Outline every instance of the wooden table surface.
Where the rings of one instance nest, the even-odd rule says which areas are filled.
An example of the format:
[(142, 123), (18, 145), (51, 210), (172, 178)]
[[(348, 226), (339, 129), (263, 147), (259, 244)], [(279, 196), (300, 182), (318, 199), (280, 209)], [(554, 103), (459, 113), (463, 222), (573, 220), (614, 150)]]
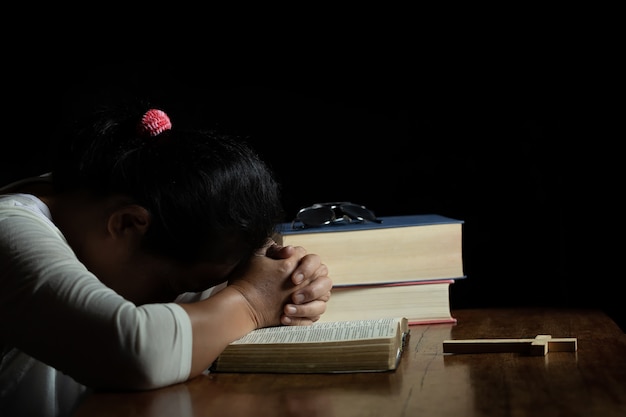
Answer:
[[(547, 416), (626, 417), (626, 334), (604, 313), (594, 310), (530, 309), (471, 309), (453, 311), (457, 324), (411, 326), (411, 336), (398, 368), (395, 372), (342, 374), (212, 374), (181, 384), (154, 391), (138, 393), (96, 393), (88, 397), (76, 411), (75, 417), (120, 416), (182, 417), (187, 416), (285, 416), (328, 417), (367, 416), (378, 417), (411, 416)], [(539, 334), (549, 334), (555, 337), (576, 337), (578, 342), (578, 352), (551, 352), (544, 356), (532, 356), (516, 353), (443, 354), (442, 342), (447, 339), (503, 338), (532, 338)]]

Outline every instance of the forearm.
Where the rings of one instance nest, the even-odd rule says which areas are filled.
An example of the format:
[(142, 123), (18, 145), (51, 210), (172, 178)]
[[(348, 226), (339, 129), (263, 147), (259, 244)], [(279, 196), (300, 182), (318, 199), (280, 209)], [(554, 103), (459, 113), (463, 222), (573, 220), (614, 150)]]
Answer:
[[(283, 324), (295, 325), (308, 324), (318, 319), (325, 309), (325, 303), (330, 295), (331, 283), (326, 266), (321, 263), (318, 256), (310, 255), (303, 258), (305, 251), (301, 248), (274, 248), (275, 253), (264, 256), (254, 256), (230, 277), (228, 286), (203, 301), (181, 305), (189, 315), (192, 331), (192, 355), (190, 377), (194, 377), (205, 371), (222, 352), (228, 344), (242, 337), (254, 329), (281, 324), (281, 315), (284, 319), (290, 313), (289, 320), (283, 320)], [(296, 311), (284, 312), (293, 307)], [(298, 302), (292, 299), (300, 295)]]
[(248, 302), (240, 291), (232, 287), (227, 287), (205, 300), (194, 303), (180, 305), (186, 311), (190, 318), (193, 336), (192, 355), (190, 378), (199, 375), (207, 369), (230, 342), (238, 339), (258, 327), (254, 320), (254, 315)]

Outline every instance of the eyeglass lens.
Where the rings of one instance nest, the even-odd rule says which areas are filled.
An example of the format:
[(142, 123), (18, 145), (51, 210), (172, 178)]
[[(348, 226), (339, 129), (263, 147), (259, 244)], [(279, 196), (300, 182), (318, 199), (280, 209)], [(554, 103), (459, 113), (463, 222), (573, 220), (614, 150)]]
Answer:
[(372, 211), (362, 206), (355, 204), (349, 203), (347, 204), (341, 204), (339, 207), (344, 213), (353, 218), (363, 221), (365, 220), (368, 221), (380, 223), (380, 220), (376, 218), (376, 217)]
[(308, 208), (303, 209), (298, 213), (297, 218), (301, 222), (306, 225), (313, 226), (320, 226), (331, 222), (336, 219), (335, 214), (333, 210), (330, 206), (313, 206)]

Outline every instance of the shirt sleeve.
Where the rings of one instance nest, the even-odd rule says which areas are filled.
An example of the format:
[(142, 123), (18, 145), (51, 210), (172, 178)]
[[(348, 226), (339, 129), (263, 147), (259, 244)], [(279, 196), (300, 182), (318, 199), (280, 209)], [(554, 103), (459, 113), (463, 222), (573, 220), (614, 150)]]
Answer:
[(188, 378), (191, 366), (192, 332), (189, 316), (178, 304), (172, 303), (136, 306), (103, 284), (79, 261), (59, 230), (44, 216), (18, 205), (0, 204), (0, 345), (3, 353), (9, 349), (16, 348), (71, 376), (80, 383), (94, 387), (122, 389), (152, 389), (183, 381)]

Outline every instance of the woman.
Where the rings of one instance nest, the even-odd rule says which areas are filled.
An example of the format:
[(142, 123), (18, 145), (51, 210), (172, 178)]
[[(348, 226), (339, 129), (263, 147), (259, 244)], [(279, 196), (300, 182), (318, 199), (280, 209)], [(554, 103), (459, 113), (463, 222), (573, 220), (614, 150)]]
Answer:
[(72, 409), (81, 395), (92, 388), (140, 390), (157, 388), (184, 381), (205, 372), (226, 345), (256, 328), (279, 325), (305, 325), (316, 321), (325, 310), (332, 285), (327, 269), (316, 254), (307, 254), (302, 247), (282, 247), (271, 240), (275, 225), (282, 220), (278, 185), (264, 162), (246, 144), (216, 132), (177, 129), (163, 110), (140, 106), (100, 111), (67, 134), (51, 174), (14, 183), (0, 190), (0, 314), (2, 361), (0, 365), (0, 411), (34, 412), (34, 397), (48, 404), (41, 415), (64, 415)]

